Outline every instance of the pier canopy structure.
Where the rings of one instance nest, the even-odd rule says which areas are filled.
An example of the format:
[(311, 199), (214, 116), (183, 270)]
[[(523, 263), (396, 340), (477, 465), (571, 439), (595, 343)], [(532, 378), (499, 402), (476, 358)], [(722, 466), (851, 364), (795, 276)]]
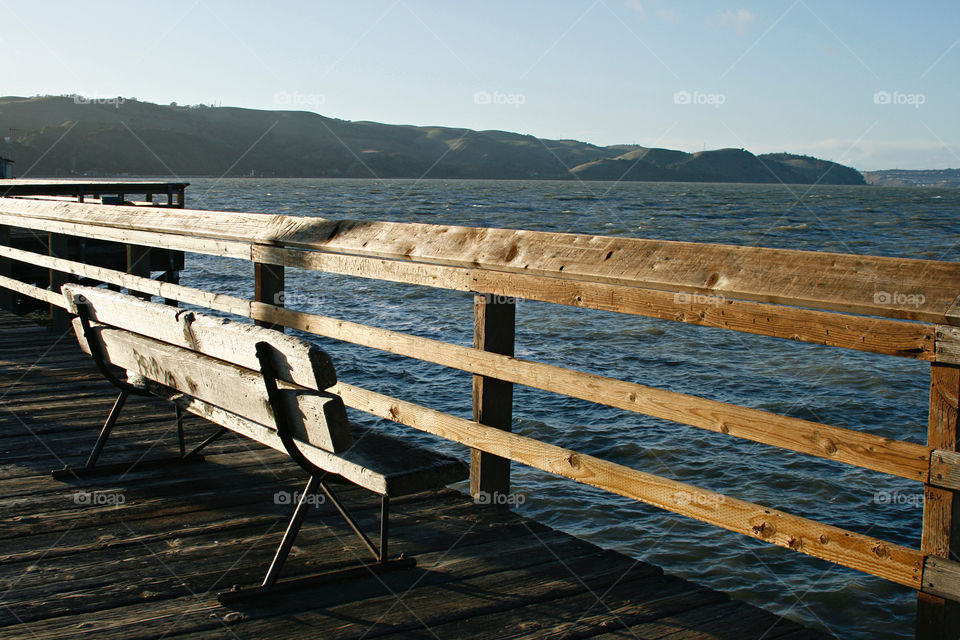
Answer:
[[(522, 464), (772, 544), (910, 587), (918, 592), (917, 638), (955, 638), (960, 584), (960, 454), (957, 450), (960, 387), (960, 264), (951, 262), (531, 231), (132, 206), (0, 197), (0, 289), (7, 297), (38, 299), (62, 316), (67, 310), (58, 285), (74, 280), (107, 285), (246, 318), (277, 329), (287, 328), (472, 373), (473, 418), (462, 417), (342, 380), (333, 388), (349, 408), (463, 445), (471, 454), (470, 491), (476, 496), (510, 494), (510, 462)], [(661, 319), (929, 363), (929, 410), (926, 442), (892, 438), (589, 373), (571, 367), (513, 357), (516, 298)], [(757, 443), (757, 456), (770, 455), (773, 447), (913, 482), (924, 491), (923, 524), (910, 546), (790, 512), (789, 505), (768, 506), (682, 482), (551, 443), (535, 434), (512, 434), (513, 385), (522, 385)], [(473, 294), (474, 345), (470, 347), (284, 307), (285, 270), (294, 268)], [(251, 298), (185, 286), (164, 277), (153, 279), (153, 251), (176, 251), (234, 258), (253, 264), (255, 294)], [(106, 268), (51, 251), (25, 250), (10, 243), (12, 229), (48, 234), (53, 248), (58, 238), (107, 240), (128, 247), (128, 268)], [(48, 280), (16, 278), (17, 264), (49, 271)], [(818, 348), (812, 358), (826, 358), (829, 352)]]

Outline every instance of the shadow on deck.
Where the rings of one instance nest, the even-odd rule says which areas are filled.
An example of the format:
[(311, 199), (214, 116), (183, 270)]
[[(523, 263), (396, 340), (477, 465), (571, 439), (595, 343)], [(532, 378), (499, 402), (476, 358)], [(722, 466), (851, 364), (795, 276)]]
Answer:
[[(215, 593), (233, 585), (258, 583), (280, 538), (294, 492), (302, 487), (304, 473), (284, 456), (233, 434), (210, 447), (206, 462), (68, 482), (53, 480), (48, 471), (69, 464), (82, 464), (116, 393), (77, 346), (72, 334), (57, 336), (18, 317), (0, 311), (0, 590), (0, 634), (4, 639), (65, 638), (375, 638), (713, 638), (819, 638), (824, 636), (716, 592), (662, 573), (659, 568), (595, 546), (522, 517), (473, 504), (469, 497), (450, 489), (392, 501), (391, 552), (417, 556), (418, 568), (286, 593), (239, 607), (221, 607)], [(330, 506), (313, 509), (283, 574), (288, 577), (355, 562), (365, 552)], [(151, 456), (177, 448), (172, 407), (158, 401), (131, 400), (105, 454), (104, 462)], [(370, 494), (344, 487), (340, 490), (362, 525), (376, 526), (379, 502)], [(214, 427), (188, 418), (187, 435), (197, 440)]]

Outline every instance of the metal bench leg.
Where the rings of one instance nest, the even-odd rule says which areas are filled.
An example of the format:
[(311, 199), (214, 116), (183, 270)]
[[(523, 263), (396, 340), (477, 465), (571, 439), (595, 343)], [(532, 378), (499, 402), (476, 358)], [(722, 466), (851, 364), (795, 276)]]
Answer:
[(268, 570), (261, 586), (266, 587), (272, 587), (275, 583), (302, 525), (303, 521), (309, 510), (311, 498), (316, 492), (318, 481), (317, 476), (311, 476), (292, 515), (280, 544)]
[[(218, 431), (211, 435), (195, 447), (189, 452), (184, 454), (182, 453), (179, 459), (182, 462), (202, 461), (203, 457), (198, 453), (206, 447), (228, 433), (230, 433), (230, 430), (222, 426)], [(182, 452), (185, 447), (181, 447)]]
[(63, 469), (52, 471), (51, 475), (56, 479), (73, 476), (88, 475), (96, 468), (96, 463), (106, 444), (127, 399), (130, 395), (128, 391), (122, 390), (114, 403), (95, 444), (84, 466), (76, 469), (66, 465)]
[(378, 562), (381, 562), (385, 559), (379, 555), (377, 550), (366, 534), (362, 531), (357, 523), (328, 486), (321, 481), (319, 485), (321, 489), (346, 522), (367, 548)]
[(381, 515), (380, 538), (380, 549), (378, 561), (382, 563), (386, 561), (388, 557), (389, 521), (389, 496), (383, 495), (381, 499)]
[[(311, 475), (306, 487), (290, 520), (279, 547), (261, 585), (249, 588), (241, 588), (237, 584), (229, 591), (219, 593), (217, 597), (222, 604), (233, 604), (270, 593), (364, 577), (370, 574), (415, 567), (415, 559), (402, 556), (388, 561), (389, 509), (389, 497), (382, 496), (381, 503), (380, 544), (378, 550), (372, 543), (330, 488), (315, 475)], [(316, 574), (312, 574), (278, 582), (278, 576), (307, 514), (312, 496), (316, 495), (318, 487), (323, 492), (348, 524), (374, 556), (375, 562), (362, 562), (357, 565)]]
[(121, 391), (116, 400), (109, 414), (84, 467), (86, 469), (91, 469), (95, 467), (97, 461), (103, 450), (129, 395), (127, 391)]
[(203, 461), (203, 457), (198, 455), (199, 451), (226, 433), (227, 429), (222, 428), (188, 453), (184, 453), (185, 447), (183, 428), (183, 411), (177, 406), (176, 423), (181, 454), (173, 457), (164, 457), (142, 461), (113, 463), (104, 465), (96, 465), (116, 424), (127, 399), (132, 394), (124, 388), (115, 401), (89, 456), (84, 466), (75, 468), (68, 466), (51, 472), (51, 476), (56, 479), (69, 479), (128, 472), (137, 469), (145, 469), (150, 467), (168, 465), (172, 463), (190, 463)]
[(183, 425), (184, 413), (183, 409), (178, 405), (175, 406), (176, 424), (180, 453), (181, 457), (186, 457), (186, 450), (185, 437)]

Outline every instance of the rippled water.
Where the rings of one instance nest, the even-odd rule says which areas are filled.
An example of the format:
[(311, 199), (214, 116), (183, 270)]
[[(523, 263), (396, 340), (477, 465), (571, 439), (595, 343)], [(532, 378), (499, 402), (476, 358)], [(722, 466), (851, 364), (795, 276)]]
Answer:
[[(313, 216), (504, 227), (951, 260), (958, 260), (960, 190), (707, 184), (534, 182), (528, 181), (221, 180), (199, 179), (187, 190), (189, 207)], [(670, 322), (522, 301), (517, 310), (517, 356), (915, 442), (926, 439), (928, 364)], [(514, 464), (514, 490), (522, 511), (545, 523), (631, 555), (844, 638), (912, 638), (915, 594), (912, 590)], [(908, 546), (918, 547), (923, 494), (919, 484), (519, 386), (515, 393), (515, 431), (565, 447)], [(288, 306), (465, 345), (472, 345), (472, 299), (469, 294), (290, 270), (287, 289), (297, 294)], [(471, 415), (471, 377), (465, 373), (317, 338), (334, 357), (341, 379), (466, 417)], [(216, 291), (252, 296), (252, 266), (234, 260), (189, 256), (183, 282)], [(464, 449), (413, 430), (404, 434), (465, 457)]]

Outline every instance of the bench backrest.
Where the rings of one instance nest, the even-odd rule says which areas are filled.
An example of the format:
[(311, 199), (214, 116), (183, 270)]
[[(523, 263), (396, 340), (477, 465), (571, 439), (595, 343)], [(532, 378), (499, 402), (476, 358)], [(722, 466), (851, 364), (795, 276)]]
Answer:
[[(283, 385), (303, 392), (282, 394), (289, 407), (287, 412), (296, 422), (291, 426), (298, 439), (334, 453), (351, 448), (352, 438), (342, 399), (324, 391), (336, 384), (335, 369), (328, 355), (308, 342), (273, 330), (142, 300), (135, 297), (103, 289), (67, 284), (62, 289), (70, 310), (77, 314), (79, 305), (83, 305), (108, 362), (153, 382), (272, 429), (276, 428), (256, 352), (257, 342), (270, 344), (274, 374)], [(91, 352), (78, 318), (74, 323), (79, 342), (86, 352)]]

